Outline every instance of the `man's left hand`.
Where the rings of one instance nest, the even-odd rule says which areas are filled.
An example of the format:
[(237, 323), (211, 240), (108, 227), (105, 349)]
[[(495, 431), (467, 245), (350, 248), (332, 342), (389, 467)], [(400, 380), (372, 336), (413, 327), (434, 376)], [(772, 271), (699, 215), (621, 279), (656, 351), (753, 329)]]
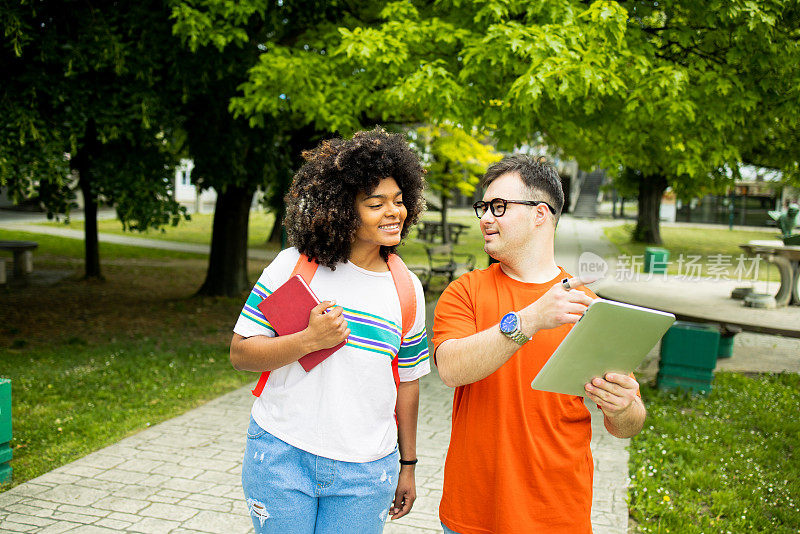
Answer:
[(638, 382), (630, 376), (616, 373), (607, 373), (604, 378), (597, 377), (585, 385), (585, 389), (587, 396), (599, 406), (606, 416), (614, 417), (626, 411), (636, 400), (638, 396), (639, 386)]

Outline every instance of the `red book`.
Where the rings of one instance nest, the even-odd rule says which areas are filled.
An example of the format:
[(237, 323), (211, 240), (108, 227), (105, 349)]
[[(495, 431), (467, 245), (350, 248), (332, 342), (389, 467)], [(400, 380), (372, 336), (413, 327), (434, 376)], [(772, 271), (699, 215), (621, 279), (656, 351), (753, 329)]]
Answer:
[[(308, 327), (310, 311), (321, 302), (319, 300), (300, 275), (295, 275), (258, 304), (259, 309), (279, 336), (295, 333), (303, 330)], [(302, 367), (308, 372), (344, 345), (345, 340), (336, 346), (316, 351), (305, 355), (298, 360)]]

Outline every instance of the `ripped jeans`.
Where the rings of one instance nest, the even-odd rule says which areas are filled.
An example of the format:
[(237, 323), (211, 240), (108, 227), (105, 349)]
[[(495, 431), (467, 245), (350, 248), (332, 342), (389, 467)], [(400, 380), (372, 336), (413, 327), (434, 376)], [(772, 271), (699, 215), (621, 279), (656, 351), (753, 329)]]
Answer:
[(317, 456), (287, 444), (265, 431), (251, 418), (248, 430), (242, 473), (242, 483), (250, 514), (256, 533), (305, 534), (380, 534), (383, 530), (396, 488), (399, 471), (399, 454), (398, 450), (377, 461), (361, 463), (337, 461)]

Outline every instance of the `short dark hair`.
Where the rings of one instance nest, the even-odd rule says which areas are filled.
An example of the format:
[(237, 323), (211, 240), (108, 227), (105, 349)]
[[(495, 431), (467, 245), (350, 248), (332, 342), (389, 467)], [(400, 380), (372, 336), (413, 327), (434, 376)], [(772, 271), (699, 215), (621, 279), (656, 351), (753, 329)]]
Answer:
[[(347, 261), (351, 252), (351, 246), (360, 225), (360, 220), (355, 203), (358, 193), (371, 193), (383, 178), (393, 178), (402, 192), (403, 202), (407, 210), (407, 215), (401, 234), (401, 239), (405, 237), (424, 209), (424, 172), (416, 155), (402, 135), (389, 133), (377, 126), (374, 130), (357, 132), (351, 139), (334, 139), (325, 141), (315, 148), (302, 154), (306, 161), (296, 174), (285, 199), (287, 207), (285, 223), (289, 243), (321, 265), (334, 269), (337, 263)], [(385, 261), (398, 246), (386, 247), (382, 246), (380, 252)]]
[(487, 170), (481, 182), (482, 187), (486, 188), (496, 179), (505, 174), (517, 174), (535, 198), (529, 200), (542, 200), (547, 202), (557, 211), (554, 215), (556, 223), (561, 215), (564, 203), (564, 195), (560, 178), (555, 169), (542, 158), (536, 158), (522, 154), (515, 154), (505, 157), (500, 161), (491, 165)]

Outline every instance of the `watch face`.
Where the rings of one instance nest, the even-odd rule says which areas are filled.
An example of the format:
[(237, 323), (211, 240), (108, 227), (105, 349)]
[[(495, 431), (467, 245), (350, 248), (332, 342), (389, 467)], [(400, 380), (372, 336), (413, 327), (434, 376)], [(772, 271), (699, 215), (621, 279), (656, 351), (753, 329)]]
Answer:
[(514, 331), (517, 327), (517, 319), (516, 315), (512, 313), (509, 313), (502, 317), (500, 324), (500, 328), (501, 332), (506, 333), (510, 333)]

